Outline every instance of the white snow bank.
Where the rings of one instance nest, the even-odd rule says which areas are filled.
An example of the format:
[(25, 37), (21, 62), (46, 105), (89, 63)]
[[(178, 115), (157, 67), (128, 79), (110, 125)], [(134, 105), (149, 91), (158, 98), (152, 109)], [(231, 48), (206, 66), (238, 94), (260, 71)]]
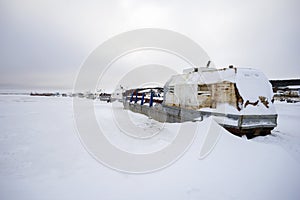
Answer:
[(300, 103), (294, 103), (276, 102), (275, 100), (275, 106), (278, 113), (278, 124), (276, 128), (272, 131), (272, 135), (270, 135), (263, 137), (258, 137), (254, 138), (255, 141), (262, 142), (268, 144), (272, 144), (277, 145), (281, 147), (291, 154), (299, 163), (300, 161), (300, 137), (299, 130), (300, 108)]
[(241, 96), (244, 100), (245, 101), (249, 100), (250, 102), (254, 102), (258, 100), (259, 100), (259, 96), (262, 96), (267, 98), (269, 102), (272, 100), (273, 95), (272, 86), (271, 84), (265, 75), (260, 71), (256, 69), (250, 69), (238, 68), (237, 70), (236, 81), (236, 85)]
[[(272, 85), (271, 84), (265, 75), (260, 71), (256, 69), (237, 68), (236, 81), (236, 86), (240, 94), (244, 101), (244, 107), (245, 107), (245, 103), (248, 101), (252, 103), (257, 102), (258, 100), (258, 105), (254, 106), (250, 104), (241, 110), (243, 114), (276, 114), (276, 111), (274, 106), (272, 102), (271, 101), (273, 97)], [(268, 108), (262, 103), (259, 97), (265, 97), (267, 102), (268, 102)]]

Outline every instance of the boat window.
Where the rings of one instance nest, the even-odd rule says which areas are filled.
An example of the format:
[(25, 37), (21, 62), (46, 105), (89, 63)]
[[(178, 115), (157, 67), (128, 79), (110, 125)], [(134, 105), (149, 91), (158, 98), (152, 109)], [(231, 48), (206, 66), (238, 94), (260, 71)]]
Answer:
[(210, 87), (208, 85), (204, 84), (199, 84), (198, 87), (198, 95), (210, 95), (211, 94)]
[(169, 93), (175, 94), (174, 93), (174, 86), (169, 86), (168, 90), (169, 88)]

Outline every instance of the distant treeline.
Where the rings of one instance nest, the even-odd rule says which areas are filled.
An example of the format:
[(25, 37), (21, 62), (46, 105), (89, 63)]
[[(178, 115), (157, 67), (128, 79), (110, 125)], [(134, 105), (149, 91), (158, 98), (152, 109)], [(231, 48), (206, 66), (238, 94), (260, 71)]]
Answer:
[(296, 85), (300, 85), (300, 79), (288, 79), (286, 80), (270, 80), (270, 84), (271, 83), (273, 87), (283, 87)]

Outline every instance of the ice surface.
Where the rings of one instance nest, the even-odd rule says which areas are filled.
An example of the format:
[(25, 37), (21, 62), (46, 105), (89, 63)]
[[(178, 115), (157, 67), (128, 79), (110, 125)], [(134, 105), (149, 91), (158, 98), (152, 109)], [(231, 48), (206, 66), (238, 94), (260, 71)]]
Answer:
[[(300, 174), (299, 157), (299, 149), (300, 137), (298, 124), (300, 109), (299, 104), (276, 104), (279, 115), (278, 127), (272, 135), (258, 140), (248, 140), (234, 136), (218, 126), (214, 130), (219, 132), (221, 136), (211, 153), (203, 159), (199, 159), (201, 148), (207, 134), (215, 124), (211, 118), (198, 123), (197, 137), (187, 152), (179, 160), (169, 167), (157, 172), (139, 175), (120, 173), (104, 166), (92, 158), (83, 147), (77, 135), (74, 123), (71, 98), (43, 97), (15, 96), (0, 96), (0, 199), (44, 200), (63, 199), (115, 199), (129, 200), (138, 199), (198, 199), (300, 199)], [(107, 128), (112, 134), (116, 134), (119, 130), (109, 127), (114, 127), (114, 120), (105, 115), (112, 105), (104, 103), (97, 105), (96, 111), (101, 113), (97, 116), (107, 124)], [(172, 132), (178, 128), (178, 124), (165, 124), (162, 130)], [(135, 118), (138, 126), (149, 122), (145, 118), (136, 116)], [(164, 142), (168, 142), (170, 138), (166, 136)], [(151, 125), (144, 124), (143, 129)], [(152, 144), (155, 148), (157, 143)]]

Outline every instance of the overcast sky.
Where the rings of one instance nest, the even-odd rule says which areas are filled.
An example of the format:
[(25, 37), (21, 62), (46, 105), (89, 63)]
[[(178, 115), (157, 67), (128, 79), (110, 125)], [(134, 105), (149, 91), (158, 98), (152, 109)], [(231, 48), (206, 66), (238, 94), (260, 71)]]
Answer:
[(260, 68), (270, 79), (300, 78), (299, 68), (300, 64), (300, 1), (294, 0), (255, 0), (245, 1), (237, 0), (217, 1), (213, 0), (207, 1), (196, 0), (192, 1), (165, 1), (161, 0), (153, 1), (147, 0), (89, 1), (51, 0), (47, 1), (37, 0), (0, 0), (0, 87), (21, 88), (71, 88), (77, 73), (84, 61), (93, 50), (103, 42), (112, 37), (123, 32), (140, 28), (161, 28), (175, 31), (184, 34), (202, 46), (214, 62), (217, 67), (225, 67), (231, 64), (240, 67), (249, 67)]

